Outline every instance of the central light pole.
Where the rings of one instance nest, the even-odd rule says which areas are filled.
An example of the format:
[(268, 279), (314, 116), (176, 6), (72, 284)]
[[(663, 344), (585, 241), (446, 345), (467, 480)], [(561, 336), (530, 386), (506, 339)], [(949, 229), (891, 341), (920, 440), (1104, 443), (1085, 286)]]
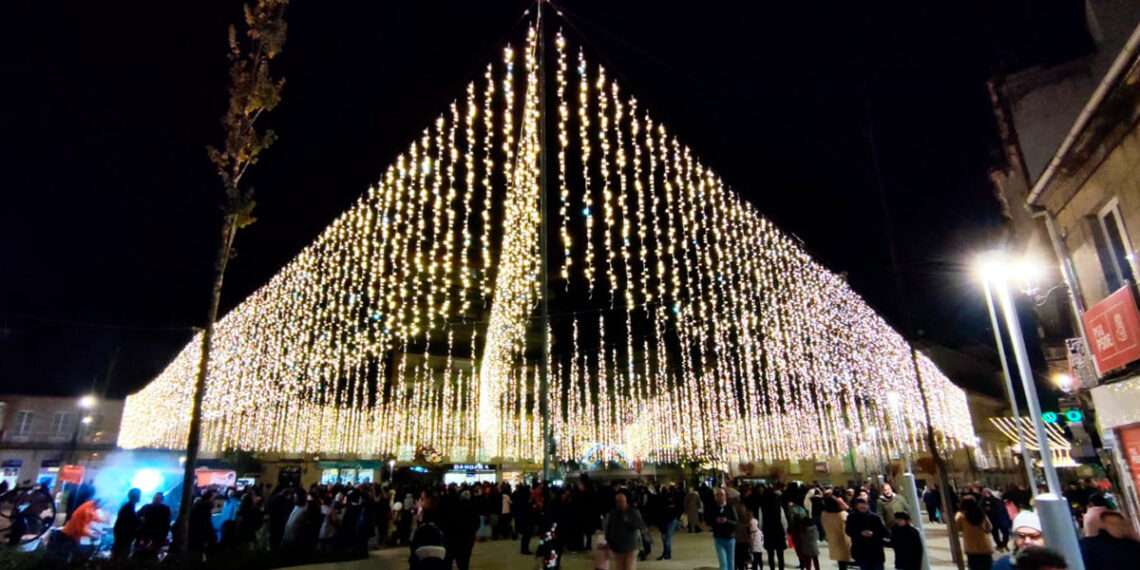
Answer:
[(987, 307), (996, 348), (998, 352), (1003, 374), (1004, 386), (1017, 427), (1017, 440), (1027, 477), (1026, 483), (1028, 492), (1033, 492), (1036, 487), (1036, 478), (1031, 454), (1026, 444), (1022, 429), (1020, 407), (1016, 398), (1004, 345), (1001, 335), (1001, 330), (995, 308), (990, 280), (984, 274), (989, 268), (983, 264), (983, 284)]
[(1008, 264), (989, 264), (986, 279), (994, 287), (1009, 332), (1011, 343), (1025, 393), (1041, 456), (1048, 492), (1038, 495), (1035, 501), (1047, 545), (1063, 554), (1071, 570), (1085, 570), (1075, 527), (1068, 503), (1062, 495), (1060, 482), (1053, 460), (1048, 438), (1041, 416), (1041, 410), (1021, 326), (1008, 288)]

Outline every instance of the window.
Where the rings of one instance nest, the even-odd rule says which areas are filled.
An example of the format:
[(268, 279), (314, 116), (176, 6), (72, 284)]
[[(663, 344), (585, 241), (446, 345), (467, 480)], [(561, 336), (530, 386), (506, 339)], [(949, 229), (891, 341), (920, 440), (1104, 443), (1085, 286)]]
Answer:
[(15, 435), (20, 436), (26, 436), (30, 434), (32, 426), (33, 416), (33, 412), (28, 410), (21, 410), (16, 413), (15, 420)]
[(71, 421), (69, 412), (56, 412), (53, 417), (52, 426), (51, 431), (53, 435), (66, 435), (70, 433)]
[(1103, 245), (1102, 263), (1109, 292), (1113, 292), (1123, 287), (1126, 282), (1135, 283), (1132, 268), (1132, 247), (1125, 230), (1122, 217), (1120, 213), (1118, 201), (1114, 198), (1098, 214), (1098, 224)]

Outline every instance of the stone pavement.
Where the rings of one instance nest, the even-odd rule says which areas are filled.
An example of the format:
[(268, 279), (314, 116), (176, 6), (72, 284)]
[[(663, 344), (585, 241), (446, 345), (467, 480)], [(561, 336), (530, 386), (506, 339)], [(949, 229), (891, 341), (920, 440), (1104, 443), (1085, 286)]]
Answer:
[[(668, 561), (658, 561), (651, 559), (660, 554), (660, 538), (654, 530), (654, 550), (650, 560), (638, 564), (638, 569), (653, 570), (716, 570), (717, 564), (710, 533), (692, 534), (679, 532), (674, 538), (673, 559)], [(476, 543), (471, 566), (472, 570), (536, 570), (538, 566), (535, 558), (518, 554), (519, 546), (518, 541), (493, 541)], [(373, 552), (369, 559), (345, 563), (294, 567), (303, 570), (402, 570), (408, 567), (407, 560), (408, 552), (407, 548), (389, 548)], [(926, 531), (928, 552), (932, 561), (932, 570), (956, 570), (951, 562), (945, 525), (927, 523)], [(592, 570), (591, 560), (587, 554), (571, 553), (564, 556), (562, 568), (566, 570)], [(826, 545), (821, 543), (821, 564), (823, 569), (834, 569), (838, 566), (827, 557)], [(788, 570), (794, 570), (798, 565), (793, 549), (785, 550), (785, 565)], [(893, 569), (893, 553), (888, 547), (886, 568)], [(765, 569), (768, 562), (765, 555)]]

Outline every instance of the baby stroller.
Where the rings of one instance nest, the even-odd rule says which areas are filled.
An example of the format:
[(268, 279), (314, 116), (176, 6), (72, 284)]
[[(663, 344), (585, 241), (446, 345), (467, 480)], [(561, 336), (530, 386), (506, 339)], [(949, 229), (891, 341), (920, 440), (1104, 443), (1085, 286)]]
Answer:
[(427, 522), (416, 528), (411, 537), (409, 565), (410, 570), (447, 570), (446, 544), (444, 534), (440, 528), (433, 522)]

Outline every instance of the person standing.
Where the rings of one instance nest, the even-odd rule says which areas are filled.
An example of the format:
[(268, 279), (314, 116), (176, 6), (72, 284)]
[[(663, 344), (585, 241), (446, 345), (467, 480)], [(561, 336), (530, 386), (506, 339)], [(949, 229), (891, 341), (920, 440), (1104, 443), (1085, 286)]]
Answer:
[(695, 487), (690, 487), (684, 501), (687, 526), (690, 533), (697, 533), (701, 531), (700, 518), (702, 507), (702, 500), (698, 492)]
[(752, 564), (753, 556), (753, 531), (759, 534), (758, 522), (749, 509), (743, 502), (737, 501), (734, 506), (738, 518), (735, 535), (735, 569), (740, 570), (748, 570)]
[(201, 560), (203, 555), (209, 556), (217, 543), (217, 536), (212, 521), (212, 517), (214, 505), (214, 492), (207, 489), (191, 507), (188, 524), (189, 542), (187, 550), (194, 554), (193, 560)]
[(614, 495), (614, 507), (605, 518), (604, 531), (606, 545), (610, 552), (616, 570), (631, 570), (636, 568), (638, 549), (640, 545), (639, 533), (646, 533), (648, 529), (638, 510), (630, 505), (627, 491), (621, 490)]
[(1014, 557), (1022, 550), (1028, 547), (1041, 547), (1045, 545), (1039, 517), (1035, 511), (1021, 510), (1014, 519), (1012, 526), (1013, 552), (994, 562), (992, 570), (1014, 570)]
[(1121, 513), (1109, 510), (1099, 512), (1098, 535), (1082, 538), (1079, 543), (1086, 570), (1105, 570), (1140, 566), (1140, 541), (1136, 540), (1127, 521)]
[(763, 534), (763, 542), (769, 558), (769, 570), (784, 570), (785, 566), (784, 559), (784, 552), (787, 547), (787, 518), (784, 510), (780, 502), (780, 492), (770, 488), (765, 490), (761, 503), (760, 515), (761, 527)]
[(851, 545), (850, 539), (845, 532), (845, 526), (848, 515), (848, 507), (843, 500), (835, 496), (831, 491), (824, 495), (822, 507), (821, 522), (825, 530), (828, 546), (829, 558), (837, 563), (839, 570), (845, 570), (852, 564)]
[(895, 525), (891, 532), (891, 546), (895, 552), (895, 570), (921, 570), (924, 550), (922, 539), (918, 530), (911, 526), (909, 513), (903, 511), (895, 514)]
[(113, 528), (114, 542), (112, 548), (112, 559), (119, 561), (126, 560), (130, 556), (132, 544), (138, 535), (140, 522), (136, 509), (141, 497), (141, 491), (137, 488), (133, 488), (128, 491), (127, 501), (122, 505), (118, 512)]
[(725, 489), (718, 487), (714, 492), (714, 503), (708, 514), (708, 522), (712, 529), (714, 540), (714, 545), (720, 570), (732, 570), (734, 565), (736, 528), (738, 521), (738, 516), (735, 508), (727, 504), (727, 495)]
[(476, 536), (480, 528), (480, 519), (479, 508), (469, 490), (464, 490), (459, 495), (458, 500), (449, 500), (449, 507), (442, 520), (444, 526), (443, 530), (448, 546), (447, 554), (448, 568), (453, 560), (458, 570), (468, 570), (476, 540)]
[(894, 492), (893, 487), (890, 483), (884, 483), (880, 494), (878, 498), (878, 512), (882, 518), (885, 526), (891, 530), (894, 526), (895, 513), (900, 512), (909, 512), (909, 506), (903, 497)]
[(993, 546), (990, 534), (992, 526), (974, 495), (964, 495), (961, 499), (961, 511), (955, 514), (955, 521), (961, 533), (962, 538), (963, 550), (967, 557), (967, 565), (970, 570), (990, 570), (993, 565)]
[(889, 534), (880, 517), (869, 511), (869, 506), (866, 499), (859, 497), (853, 500), (854, 512), (849, 513), (845, 526), (845, 533), (851, 540), (851, 547), (852, 555), (856, 565), (862, 570), (883, 570), (885, 563), (884, 541), (888, 538)]
[(151, 503), (144, 506), (139, 510), (140, 527), (138, 536), (139, 546), (135, 551), (135, 558), (151, 560), (156, 559), (159, 552), (166, 543), (170, 529), (172, 514), (169, 506), (165, 505), (163, 493), (159, 492), (153, 496)]
[(512, 509), (511, 488), (509, 483), (505, 481), (501, 484), (499, 495), (499, 513), (497, 538), (504, 538), (510, 540), (514, 538), (514, 532), (512, 524)]
[(531, 555), (530, 544), (534, 525), (538, 522), (533, 520), (532, 509), (530, 502), (530, 492), (526, 484), (521, 484), (515, 489), (512, 499), (512, 509), (516, 532), (520, 538), (520, 554)]
[(800, 567), (805, 570), (820, 570), (819, 559), (819, 542), (818, 531), (810, 514), (803, 505), (793, 502), (788, 502), (792, 515), (789, 527), (796, 553), (801, 565)]

